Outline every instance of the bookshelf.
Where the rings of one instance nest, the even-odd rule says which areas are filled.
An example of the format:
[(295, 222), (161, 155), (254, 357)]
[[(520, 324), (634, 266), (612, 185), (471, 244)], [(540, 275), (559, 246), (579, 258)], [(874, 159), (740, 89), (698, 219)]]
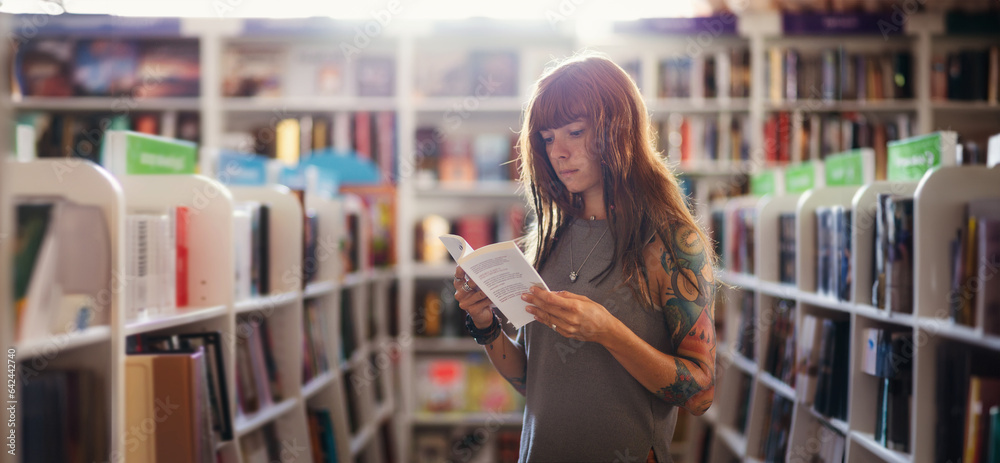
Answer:
[[(251, 300), (220, 299), (158, 319), (88, 330), (65, 341), (64, 351), (85, 353), (110, 343), (116, 356), (124, 352), (113, 344), (134, 333), (164, 333), (204, 326), (235, 328), (235, 319), (266, 311), (275, 313), (288, 340), (301, 337), (302, 312), (311, 300), (325, 308), (327, 332), (340, 336), (343, 310), (349, 310), (359, 341), (357, 353), (342, 361), (336, 342), (326, 344), (334, 369), (307, 382), (293, 373), (286, 381), (294, 401), (255, 419), (282, 423), (283, 434), (307, 436), (306, 415), (310, 407), (344, 411), (351, 400), (344, 372), (361, 373), (381, 356), (394, 358), (388, 367), (376, 367), (378, 381), (387, 387), (381, 402), (370, 388), (358, 396), (359, 413), (368, 419), (353, 434), (344, 412), (333, 416), (340, 460), (380, 461), (379, 427), (387, 422), (399, 439), (393, 447), (398, 462), (411, 455), (413, 429), (469, 424), (465, 417), (445, 418), (416, 416), (411, 381), (417, 379), (413, 363), (421, 357), (478, 352), (478, 347), (464, 340), (415, 338), (419, 285), (451, 283), (452, 265), (416, 262), (413, 230), (419, 218), (433, 213), (457, 218), (456, 210), (496, 211), (522, 201), (515, 182), (429, 182), (418, 172), (417, 129), (458, 125), (448, 136), (517, 130), (523, 104), (545, 61), (585, 46), (605, 51), (633, 72), (662, 135), (674, 114), (702, 127), (711, 120), (719, 127), (717, 159), (672, 160), (691, 180), (700, 218), (709, 219), (714, 190), (739, 188), (742, 176), (769, 166), (764, 126), (772, 113), (827, 114), (857, 113), (876, 121), (891, 121), (901, 114), (912, 119), (912, 133), (966, 126), (972, 139), (1000, 124), (1000, 107), (984, 102), (932, 98), (931, 65), (935, 55), (994, 43), (994, 37), (956, 37), (947, 30), (942, 14), (911, 15), (901, 33), (884, 42), (880, 35), (861, 32), (828, 37), (785, 31), (780, 13), (753, 13), (739, 18), (698, 51), (711, 57), (731, 48), (747, 53), (748, 83), (744, 93), (718, 91), (715, 97), (698, 96), (705, 82), (694, 82), (690, 97), (660, 95), (663, 63), (689, 54), (687, 37), (701, 31), (699, 23), (679, 31), (620, 29), (606, 35), (578, 36), (544, 22), (523, 27), (523, 38), (515, 41), (495, 24), (403, 26), (374, 40), (361, 55), (393, 58), (395, 65), (391, 95), (359, 96), (351, 63), (344, 66), (342, 90), (318, 97), (281, 93), (271, 96), (226, 96), (224, 56), (231, 47), (313, 47), (353, 38), (352, 25), (318, 21), (276, 21), (200, 19), (169, 20), (148, 31), (133, 27), (128, 33), (140, 40), (196, 40), (199, 46), (200, 96), (127, 98), (113, 97), (0, 97), (0, 122), (31, 112), (110, 113), (120, 107), (126, 115), (197, 115), (201, 144), (210, 148), (235, 144), (231, 135), (261, 126), (273, 128), (279, 118), (330, 117), (362, 111), (395, 113), (397, 204), (396, 234), (398, 266), (386, 270), (363, 269), (343, 276), (336, 268), (339, 257), (323, 262), (316, 282)], [(913, 97), (873, 101), (825, 100), (809, 96), (771, 101), (767, 83), (768, 53), (771, 48), (795, 48), (807, 54), (843, 44), (850, 50), (868, 50), (875, 42), (879, 51), (910, 51), (913, 65)], [(725, 204), (757, 208), (760, 226), (756, 235), (757, 277), (734, 273), (724, 274), (726, 282), (752, 290), (757, 306), (782, 298), (795, 301), (796, 312), (847, 314), (854, 335), (864, 327), (892, 326), (935, 335), (935, 342), (958, 342), (995, 350), (1000, 342), (971, 328), (944, 326), (927, 317), (937, 309), (924, 306), (916, 316), (890, 314), (869, 305), (870, 288), (854, 284), (850, 301), (837, 301), (814, 293), (811, 288), (778, 283), (768, 250), (775, 235), (770, 216), (797, 210), (801, 196), (769, 197), (766, 202), (741, 197)], [(515, 93), (470, 101), (468, 95), (428, 95), (419, 86), (429, 53), (460, 55), (478, 50), (511, 51), (518, 62)], [(811, 206), (836, 203), (871, 209), (876, 191), (914, 192), (918, 185), (877, 183), (853, 191), (810, 193)], [(741, 437), (731, 426), (709, 445), (720, 462), (725, 452), (751, 461), (759, 436)], [(849, 454), (894, 461), (894, 454), (873, 446), (872, 431), (847, 420)], [(765, 391), (790, 392), (763, 372), (760, 362), (733, 354), (731, 365), (754, 380), (753, 404)], [(321, 229), (341, 229), (342, 204), (311, 198), (307, 207), (320, 210)], [(0, 226), (10, 227), (10, 197), (16, 193), (14, 173), (25, 166), (4, 168), (8, 190), (0, 192)], [(44, 36), (94, 38), (100, 32), (70, 27), (69, 18), (39, 32)], [(242, 462), (238, 444), (221, 447), (225, 462)], [(806, 408), (793, 413), (795, 423), (822, 423)], [(861, 234), (852, 237), (859, 254), (870, 253), (872, 244)], [(18, 347), (24, 354), (45, 352), (44, 344), (34, 342)], [(871, 280), (870, 268), (854, 265), (855, 281)], [(302, 364), (302, 352), (281, 351), (284, 361)], [(233, 190), (232, 195), (273, 197), (273, 192)], [(933, 367), (916, 365), (921, 378), (932, 378)], [(13, 334), (6, 327), (0, 335), (4, 345), (12, 345)], [(2, 16), (3, 30), (15, 30), (11, 17)], [(723, 83), (727, 71), (717, 65), (714, 78)], [(714, 415), (705, 420), (690, 420), (693, 433)], [(112, 419), (110, 434), (124, 432)], [(390, 311), (392, 293), (396, 295), (397, 312)], [(724, 130), (738, 120), (741, 131)], [(515, 426), (517, 420), (505, 415), (504, 424)], [(111, 373), (120, 359), (102, 368)], [(139, 185), (128, 191), (152, 192)], [(851, 417), (860, 402), (851, 400)], [(114, 200), (126, 207), (128, 196)], [(799, 233), (807, 233), (810, 225), (803, 223)], [(11, 253), (7, 240), (0, 252)]]
[[(770, 408), (768, 396), (773, 392), (794, 401), (783, 459), (809, 458), (829, 442), (839, 439), (848, 461), (922, 462), (934, 461), (937, 417), (937, 347), (946, 344), (976, 348), (995, 356), (1000, 352), (996, 337), (982, 333), (982, 326), (968, 327), (956, 325), (949, 320), (947, 297), (951, 278), (947, 242), (965, 218), (964, 206), (971, 198), (1000, 197), (995, 186), (1000, 176), (999, 170), (970, 166), (943, 166), (926, 173), (919, 182), (876, 182), (861, 186), (813, 188), (802, 193), (733, 198), (724, 206), (728, 209), (751, 207), (756, 209), (755, 248), (756, 259), (753, 274), (724, 270), (720, 277), (728, 286), (722, 293), (726, 329), (720, 332), (720, 375), (716, 401), (720, 413), (704, 415), (695, 434), (705, 434), (704, 426), (715, 429), (708, 456), (709, 461), (721, 461), (730, 455), (741, 461), (761, 461), (760, 449), (769, 431), (762, 427)], [(735, 293), (752, 292), (755, 296), (756, 317), (752, 326), (758, 356), (767, 349), (768, 330), (773, 328), (766, 315), (775, 297), (795, 301), (796, 332), (803, 329), (803, 318), (809, 315), (846, 321), (850, 327), (849, 369), (847, 384), (847, 411), (845, 419), (828, 417), (803, 401), (800, 384), (788, 385), (764, 371), (760, 358), (745, 358), (735, 348), (741, 315), (732, 302)], [(873, 238), (874, 195), (886, 192), (915, 196), (914, 271), (914, 315), (892, 312), (871, 306)], [(862, 347), (868, 327), (913, 333), (913, 382), (908, 433), (910, 451), (892, 450), (874, 439), (878, 378), (861, 372)], [(851, 294), (846, 302), (816, 291), (816, 221), (812, 218), (817, 207), (832, 205), (850, 206), (852, 213)], [(777, 283), (777, 213), (794, 211), (796, 218), (796, 284)], [(729, 404), (741, 403), (737, 377), (742, 375), (752, 379), (747, 433), (735, 432)]]
[[(234, 433), (233, 440), (219, 442), (215, 450), (223, 462), (246, 462), (244, 441), (257, 431), (273, 425), (280, 442), (310, 442), (307, 413), (314, 408), (331, 412), (339, 460), (350, 461), (362, 454), (376, 462), (389, 457), (378, 454), (383, 443), (376, 441), (378, 427), (392, 419), (395, 401), (390, 390), (391, 370), (372, 377), (381, 383), (382, 400), (363, 412), (362, 429), (351, 434), (347, 423), (345, 385), (339, 358), (339, 347), (332, 336), (323, 344), (330, 367), (307, 381), (302, 375), (305, 303), (315, 305), (326, 333), (338, 333), (341, 291), (371, 292), (371, 299), (360, 298), (350, 307), (360, 324), (369, 313), (376, 313), (377, 334), (364, 337), (362, 352), (377, 352), (394, 341), (388, 327), (388, 286), (395, 283), (394, 274), (361, 269), (350, 283), (341, 271), (342, 257), (337, 251), (319, 255), (316, 279), (303, 286), (302, 231), (302, 205), (286, 187), (229, 187), (199, 175), (157, 175), (113, 177), (101, 167), (85, 162), (58, 160), (38, 160), (26, 162), (7, 161), (4, 165), (4, 213), (12, 213), (14, 197), (59, 195), (73, 198), (77, 203), (98, 205), (106, 215), (112, 246), (113, 274), (120, 274), (132, 252), (125, 246), (125, 215), (133, 211), (163, 210), (182, 204), (195, 211), (189, 223), (189, 305), (184, 307), (164, 307), (147, 316), (126, 320), (125, 291), (110, 291), (109, 322), (74, 332), (14, 342), (13, 318), (4, 323), (4, 343), (13, 349), (22, 368), (44, 369), (80, 368), (94, 372), (103, 386), (94, 421), (105, 436), (113, 456), (126, 453), (125, 417), (130, 407), (125, 398), (125, 346), (128, 336), (214, 331), (223, 333), (229, 403)], [(273, 283), (270, 293), (237, 301), (234, 296), (234, 205), (241, 201), (256, 201), (269, 204), (271, 241), (269, 274)], [(237, 325), (238, 320), (266, 320), (273, 338), (273, 354), (278, 366), (282, 398), (252, 413), (237, 413), (237, 364), (235, 354), (237, 338), (246, 335)], [(308, 197), (306, 206), (315, 212), (330, 242), (339, 243), (343, 236), (344, 209), (343, 200)], [(12, 259), (12, 249), (5, 240), (2, 258)], [(310, 455), (295, 455), (293, 461), (311, 461)], [(3, 462), (21, 461), (4, 453)], [(24, 446), (23, 430), (18, 429), (19, 445)], [(357, 365), (363, 367), (366, 359), (359, 357)]]

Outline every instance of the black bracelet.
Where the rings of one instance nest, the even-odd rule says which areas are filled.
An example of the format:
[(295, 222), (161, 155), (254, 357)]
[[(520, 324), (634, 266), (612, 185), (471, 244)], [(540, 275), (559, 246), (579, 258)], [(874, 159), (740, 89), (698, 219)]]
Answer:
[(466, 326), (473, 338), (478, 344), (483, 345), (489, 344), (498, 338), (502, 331), (501, 328), (499, 318), (496, 314), (493, 314), (493, 319), (490, 325), (484, 329), (477, 328), (470, 314), (466, 313)]

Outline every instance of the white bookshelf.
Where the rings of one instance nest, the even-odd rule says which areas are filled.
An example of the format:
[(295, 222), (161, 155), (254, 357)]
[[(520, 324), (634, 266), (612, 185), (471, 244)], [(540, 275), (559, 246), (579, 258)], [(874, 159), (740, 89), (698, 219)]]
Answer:
[[(846, 420), (827, 418), (800, 402), (792, 388), (763, 371), (759, 360), (743, 358), (730, 347), (737, 334), (740, 310), (727, 300), (726, 329), (720, 336), (719, 365), (724, 370), (712, 409), (720, 406), (718, 414), (707, 414), (699, 419), (701, 428), (714, 427), (715, 438), (708, 461), (725, 461), (729, 454), (744, 462), (759, 461), (758, 449), (766, 431), (757, 429), (769, 410), (762, 409), (764, 395), (773, 391), (794, 401), (790, 439), (786, 459), (806, 458), (798, 453), (817, 447), (826, 428), (845, 438), (846, 461), (921, 462), (934, 460), (936, 413), (936, 347), (943, 343), (956, 343), (1000, 353), (1000, 339), (982, 333), (982, 327), (957, 326), (948, 319), (947, 296), (950, 289), (950, 267), (947, 243), (964, 219), (966, 203), (973, 198), (1000, 197), (1000, 169), (945, 166), (927, 173), (919, 182), (878, 182), (858, 187), (819, 187), (800, 194), (734, 198), (725, 205), (726, 210), (755, 206), (757, 212), (755, 236), (756, 275), (722, 271), (720, 279), (736, 288), (722, 292), (747, 291), (755, 292), (757, 355), (765, 353), (768, 325), (761, 317), (778, 297), (796, 301), (796, 321), (808, 313), (850, 322), (850, 351), (847, 398), (848, 411)], [(860, 371), (862, 334), (866, 328), (890, 328), (915, 334), (912, 407), (910, 421), (910, 452), (892, 451), (873, 440), (877, 402), (877, 379)], [(874, 203), (877, 193), (915, 194), (914, 275), (914, 315), (894, 313), (871, 306), (871, 261), (874, 251)], [(838, 204), (852, 209), (852, 288), (849, 302), (815, 293), (815, 208)], [(777, 284), (777, 212), (796, 212), (796, 286)], [(741, 435), (733, 430), (731, 408), (738, 399), (734, 375), (749, 375), (753, 380), (747, 434)]]
[[(94, 372), (103, 389), (101, 396), (109, 450), (121, 454), (124, 450), (124, 378), (122, 373), (124, 358), (124, 338), (121, 334), (123, 328), (124, 292), (109, 290), (108, 325), (92, 327), (81, 332), (52, 335), (44, 339), (15, 340), (13, 310), (6, 310), (3, 332), (5, 345), (15, 350), (18, 363), (18, 417), (17, 434), (18, 456), (24, 449), (26, 443), (20, 418), (24, 416), (24, 404), (20, 398), (22, 378), (23, 368), (41, 372), (50, 369), (81, 369)], [(125, 199), (121, 185), (103, 169), (88, 163), (46, 160), (24, 163), (7, 161), (3, 164), (4, 196), (0, 196), (0, 209), (11, 215), (15, 198), (22, 196), (64, 196), (82, 204), (99, 206), (104, 213), (110, 235), (111, 267), (113, 274), (122, 274), (125, 260), (124, 247)], [(13, 238), (3, 240), (0, 256), (6, 263), (13, 259)], [(2, 231), (12, 237), (14, 232), (13, 216), (8, 215), (1, 219), (6, 227)], [(0, 458), (7, 463), (20, 462), (19, 457), (4, 453)], [(3, 296), (3, 304), (9, 304), (10, 296)], [(4, 275), (9, 275), (9, 267), (5, 265)], [(5, 295), (9, 280), (4, 280)]]
[[(322, 36), (249, 37), (241, 34), (242, 19), (183, 19), (182, 34), (197, 38), (201, 47), (201, 98), (152, 98), (129, 100), (130, 111), (199, 112), (203, 146), (220, 147), (226, 133), (268, 123), (277, 117), (307, 115), (326, 116), (355, 111), (396, 111), (398, 166), (414, 166), (415, 128), (440, 123), (460, 105), (463, 131), (519, 127), (519, 117), (530, 88), (546, 61), (586, 46), (608, 52), (615, 60), (639, 60), (642, 93), (655, 121), (672, 113), (717, 118), (723, 128), (735, 117), (749, 116), (743, 135), (750, 140), (750, 160), (737, 162), (727, 160), (678, 166), (691, 174), (698, 191), (699, 216), (707, 218), (708, 189), (731, 183), (734, 176), (764, 168), (762, 126), (770, 111), (857, 112), (878, 118), (900, 113), (913, 114), (917, 133), (966, 125), (995, 127), (1000, 121), (1000, 107), (979, 102), (931, 101), (929, 87), (930, 58), (934, 52), (991, 43), (989, 38), (958, 38), (943, 36), (943, 16), (918, 14), (908, 17), (905, 34), (884, 42), (880, 36), (842, 38), (806, 36), (782, 37), (780, 16), (770, 13), (742, 17), (737, 35), (715, 37), (707, 51), (750, 49), (751, 88), (749, 97), (670, 99), (658, 97), (660, 60), (687, 53), (688, 36), (601, 34), (584, 37), (545, 25), (517, 40), (488, 36), (474, 37), (470, 30), (438, 36), (432, 27), (403, 25), (362, 51), (396, 58), (396, 89), (393, 97), (355, 97), (349, 84), (344, 96), (322, 97), (226, 98), (221, 93), (223, 49), (232, 44), (263, 42), (331, 44), (354, 37), (352, 33), (333, 32)], [(304, 300), (317, 299), (325, 308), (332, 337), (339, 338), (341, 291), (352, 291), (360, 354), (350, 359), (349, 369), (363, 368), (366, 356), (384, 351), (377, 345), (387, 323), (386, 287), (398, 283), (398, 324), (401, 336), (413, 336), (415, 282), (426, 279), (449, 279), (454, 267), (413, 262), (413, 226), (425, 213), (456, 215), (455, 211), (488, 209), (522, 201), (516, 184), (423, 185), (405, 171), (398, 181), (396, 235), (398, 266), (386, 271), (361, 270), (344, 276), (337, 269), (339, 257), (321, 264), (321, 277), (306, 287), (277, 288), (270, 295), (246, 301), (216, 298), (159, 318), (131, 322), (120, 320), (107, 329), (90, 330), (71, 337), (64, 351), (86, 353), (109, 344), (115, 357), (105, 369), (116, 384), (124, 335), (205, 327), (235, 328), (235, 319), (266, 311), (282, 322), (281, 336), (298, 339)], [(906, 49), (913, 52), (914, 99), (906, 100), (824, 102), (811, 99), (770, 102), (764, 80), (768, 46), (791, 46), (810, 51), (843, 44), (850, 50), (870, 49), (876, 41), (878, 50)], [(800, 207), (792, 197), (770, 197), (767, 202), (739, 198), (726, 204), (759, 208), (756, 276), (724, 273), (724, 281), (756, 291), (755, 300), (795, 299), (797, 314), (806, 308), (848, 314), (854, 333), (865, 324), (903, 326), (943, 339), (996, 349), (1000, 341), (979, 331), (944, 325), (928, 317), (940, 307), (923, 304), (913, 316), (890, 314), (870, 306), (870, 286), (853, 284), (851, 302), (836, 301), (813, 293), (811, 287), (782, 285), (773, 274), (773, 257), (763, 243), (775, 237), (765, 216)], [(413, 89), (421, 53), (431, 49), (475, 49), (516, 49), (521, 60), (517, 96), (486, 98), (467, 111), (463, 97), (419, 97)], [(378, 377), (389, 384), (398, 440), (396, 461), (406, 460), (411, 451), (409, 436), (413, 427), (425, 424), (413, 415), (413, 362), (417, 355), (476, 351), (479, 347), (463, 342), (419, 340), (402, 344), (401, 361)], [(303, 385), (294, 366), (288, 391), (295, 390), (297, 404), (274, 420), (291, 420), (288, 436), (305, 436), (303, 405), (321, 405), (343, 412), (346, 399), (338, 352), (330, 353), (334, 377)], [(112, 111), (120, 98), (11, 98), (6, 92), (0, 96), (0, 122), (27, 111)], [(342, 412), (334, 416), (340, 460), (379, 461), (370, 439), (353, 450)], [(870, 208), (879, 189), (896, 187), (877, 183), (854, 193), (842, 192), (810, 199), (815, 205), (828, 201)], [(9, 195), (16, 194), (14, 168), (6, 168), (0, 199), (0, 234), (10, 229)], [(849, 454), (898, 461), (870, 447), (850, 418)], [(151, 188), (141, 184), (130, 190), (138, 193), (191, 194), (190, 186), (209, 184), (187, 181)], [(325, 219), (339, 206), (306, 199), (310, 206), (331, 212), (320, 213), (321, 231), (343, 226)], [(31, 188), (84, 188), (43, 181), (48, 173), (31, 174), (24, 182)], [(738, 358), (733, 364), (754, 377), (755, 384), (765, 381), (756, 362)], [(747, 443), (727, 446), (717, 438), (713, 446), (749, 460)], [(272, 258), (273, 268), (292, 269), (291, 249)], [(241, 462), (238, 444), (223, 446), (224, 462)], [(870, 280), (869, 265), (854, 265), (853, 282)], [(141, 200), (126, 195), (112, 202), (100, 200), (107, 207), (123, 207)], [(863, 233), (852, 237), (859, 255), (872, 248)], [(370, 313), (375, 313), (377, 337), (362, 336)], [(281, 357), (299, 366), (302, 354), (288, 347)], [(275, 198), (277, 194), (234, 190), (234, 196)], [(226, 237), (205, 256), (232, 251)], [(12, 346), (13, 332), (0, 327), (0, 342)], [(44, 352), (42, 345), (34, 342), (20, 347), (26, 352)], [(217, 259), (192, 268), (217, 269), (224, 265)], [(934, 378), (931, 367), (919, 364), (921, 379)], [(114, 414), (112, 435), (121, 434), (121, 416)], [(10, 241), (0, 238), (0, 255), (10, 254)], [(720, 129), (720, 145), (729, 147), (729, 131)], [(378, 405), (368, 405), (368, 417), (379, 419)], [(795, 413), (796, 420), (816, 419), (812, 415)], [(929, 211), (952, 200), (943, 198), (938, 206), (925, 202)], [(222, 294), (231, 280), (211, 289)], [(0, 279), (7, 283), (6, 266), (0, 266)], [(142, 200), (166, 205), (166, 197)], [(914, 192), (917, 184), (903, 186), (901, 192)], [(280, 283), (285, 274), (277, 274), (270, 281)], [(800, 233), (810, 232), (809, 224), (801, 224)], [(10, 17), (3, 15), (3, 27), (9, 27)], [(927, 287), (923, 290), (940, 294), (940, 289)], [(206, 236), (224, 235), (208, 229)], [(800, 272), (799, 281), (812, 281)]]
[[(111, 232), (113, 272), (120, 273), (128, 256), (124, 244), (124, 218), (132, 211), (164, 211), (179, 204), (189, 207), (189, 276), (190, 306), (161, 308), (153, 315), (126, 321), (123, 291), (112, 291), (109, 325), (90, 327), (82, 331), (14, 342), (13, 320), (3, 323), (3, 343), (17, 351), (17, 361), (43, 368), (75, 367), (95, 371), (105, 386), (102, 392), (111, 450), (121, 455), (124, 450), (124, 370), (125, 338), (132, 335), (222, 331), (225, 344), (223, 351), (235, 440), (219, 443), (217, 451), (225, 463), (243, 463), (239, 441), (265, 425), (274, 424), (281, 442), (309, 443), (306, 407), (322, 407), (330, 410), (340, 461), (351, 461), (361, 450), (351, 453), (352, 440), (372, 447), (380, 425), (393, 417), (396, 405), (391, 388), (391, 370), (378, 377), (386, 398), (365, 410), (364, 436), (349, 434), (338, 350), (340, 291), (357, 291), (360, 297), (373, 292), (371, 299), (358, 298), (352, 310), (357, 311), (358, 324), (367, 323), (367, 313), (378, 312), (376, 337), (359, 336), (365, 343), (360, 353), (377, 352), (376, 338), (386, 345), (394, 344), (387, 327), (388, 302), (385, 286), (395, 283), (392, 273), (361, 270), (353, 287), (344, 286), (341, 275), (342, 257), (337, 249), (319, 254), (316, 280), (302, 288), (302, 209), (297, 198), (285, 187), (228, 187), (199, 175), (166, 175), (113, 177), (102, 168), (82, 161), (40, 160), (22, 163), (4, 162), (4, 184), (0, 204), (5, 215), (13, 211), (13, 198), (29, 195), (66, 196), (80, 203), (102, 206)], [(266, 319), (273, 337), (273, 353), (279, 368), (282, 399), (251, 414), (237, 413), (235, 344), (237, 318)], [(273, 283), (270, 294), (235, 302), (234, 274), (233, 217), (234, 202), (249, 200), (268, 204), (270, 213), (270, 278)], [(303, 300), (315, 300), (326, 316), (328, 371), (305, 383), (301, 375)], [(318, 214), (320, 233), (336, 244), (344, 234), (342, 201), (310, 197), (306, 205)], [(11, 241), (1, 240), (0, 258), (11, 259)], [(291, 461), (311, 461), (311, 453), (295, 455)], [(2, 233), (7, 233), (12, 223), (4, 216)], [(4, 453), (1, 461), (13, 463), (21, 461)], [(359, 355), (357, 365), (363, 369), (367, 359)], [(366, 452), (375, 459), (379, 452)]]

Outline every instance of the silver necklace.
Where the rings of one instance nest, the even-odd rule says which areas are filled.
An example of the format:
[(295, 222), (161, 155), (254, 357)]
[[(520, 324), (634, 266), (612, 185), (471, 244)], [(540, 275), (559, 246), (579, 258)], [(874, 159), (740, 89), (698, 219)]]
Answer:
[[(591, 250), (587, 255), (580, 267), (575, 270), (570, 272), (569, 277), (570, 281), (574, 282), (578, 279), (579, 273), (578, 273), (586, 263), (589, 258), (603, 239), (607, 232), (609, 228), (606, 228), (594, 246)], [(571, 270), (574, 266), (573, 261), (573, 249), (572, 240), (570, 240), (571, 252), (570, 251), (571, 266)], [(591, 216), (590, 220), (596, 219), (592, 216)]]

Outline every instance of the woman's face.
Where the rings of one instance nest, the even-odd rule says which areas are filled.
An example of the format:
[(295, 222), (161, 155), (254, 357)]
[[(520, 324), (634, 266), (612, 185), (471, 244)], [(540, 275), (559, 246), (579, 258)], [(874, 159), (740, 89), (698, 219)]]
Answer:
[(549, 160), (558, 177), (570, 192), (582, 194), (585, 198), (596, 194), (598, 198), (603, 195), (603, 181), (598, 155), (591, 150), (589, 127), (585, 120), (580, 119), (558, 128), (544, 130), (540, 131)]

